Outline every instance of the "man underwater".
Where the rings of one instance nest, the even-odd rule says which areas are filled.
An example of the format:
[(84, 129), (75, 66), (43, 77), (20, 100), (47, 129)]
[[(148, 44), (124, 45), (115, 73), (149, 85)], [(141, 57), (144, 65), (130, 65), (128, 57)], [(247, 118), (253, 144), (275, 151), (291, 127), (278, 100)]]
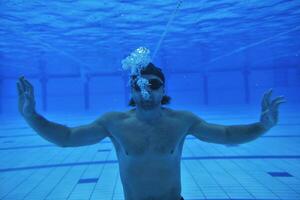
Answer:
[(76, 147), (100, 143), (104, 138), (109, 137), (113, 144), (117, 155), (121, 180), (122, 182), (125, 200), (182, 200), (181, 189), (180, 165), (182, 150), (186, 135), (192, 135), (201, 140), (206, 142), (227, 145), (241, 144), (255, 140), (277, 124), (278, 118), (278, 105), (285, 102), (284, 97), (278, 97), (270, 101), (272, 90), (270, 90), (264, 94), (262, 102), (262, 113), (259, 122), (245, 125), (237, 125), (227, 126), (209, 123), (189, 111), (171, 109), (161, 106), (170, 102), (170, 97), (165, 95), (165, 79), (162, 71), (150, 62), (146, 67), (142, 69), (140, 74), (142, 78), (147, 80), (149, 84), (144, 88), (148, 94), (148, 98), (144, 98), (141, 93), (141, 89), (137, 82), (137, 76), (131, 76), (131, 94), (132, 98), (129, 105), (136, 107), (126, 112), (108, 112), (104, 114), (90, 124), (74, 127), (70, 127), (49, 121), (35, 111), (34, 87), (22, 76), (17, 84), (19, 98), (19, 111), (26, 121), (40, 136), (53, 143), (63, 148), (70, 147)]

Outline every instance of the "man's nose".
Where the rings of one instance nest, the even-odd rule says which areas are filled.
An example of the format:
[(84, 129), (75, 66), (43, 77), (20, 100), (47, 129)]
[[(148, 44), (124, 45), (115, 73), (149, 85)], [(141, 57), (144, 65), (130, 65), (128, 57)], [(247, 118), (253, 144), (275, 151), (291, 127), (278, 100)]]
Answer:
[(145, 87), (145, 89), (150, 93), (154, 91), (148, 86)]

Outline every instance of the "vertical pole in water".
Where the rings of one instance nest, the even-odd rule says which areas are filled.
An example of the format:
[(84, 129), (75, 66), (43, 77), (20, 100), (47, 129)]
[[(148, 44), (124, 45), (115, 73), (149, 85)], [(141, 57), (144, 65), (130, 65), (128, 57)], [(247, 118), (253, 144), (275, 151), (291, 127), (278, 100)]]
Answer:
[[(245, 50), (243, 56), (244, 54), (244, 62), (242, 70), (243, 81), (244, 85), (244, 102), (247, 104), (251, 103), (250, 102), (250, 87), (249, 83), (250, 69), (251, 65), (253, 65), (253, 63), (251, 57), (251, 52), (249, 50)], [(244, 35), (244, 41), (249, 41), (249, 37), (246, 33), (246, 35)]]
[(42, 99), (42, 107), (43, 111), (47, 111), (47, 84), (48, 80), (46, 76), (45, 67), (46, 69), (46, 63), (43, 56), (42, 55), (39, 59), (39, 68), (41, 77), (40, 80), (41, 87)]
[(2, 97), (3, 91), (3, 79), (0, 75), (0, 114), (2, 114), (3, 110), (2, 111), (2, 106), (3, 104), (2, 105), (3, 101), (2, 103), (3, 95)]
[(250, 72), (248, 68), (246, 67), (244, 67), (243, 71), (242, 71), (244, 79), (244, 83), (245, 95), (245, 100), (246, 104), (249, 104), (250, 102), (250, 93), (249, 82), (249, 78)]
[(127, 84), (128, 84), (129, 79), (127, 74), (123, 73), (122, 72), (122, 77), (124, 84), (123, 83), (124, 87), (124, 103), (126, 107), (128, 104), (129, 98), (130, 100), (129, 94), (130, 92)]
[(41, 85), (42, 101), (42, 107), (43, 111), (47, 111), (47, 86), (48, 80), (44, 75), (40, 80)]
[(207, 105), (209, 104), (208, 99), (209, 101), (208, 92), (208, 77), (206, 72), (204, 72), (203, 75), (203, 84), (204, 98), (204, 104)]
[[(203, 79), (202, 85), (203, 83), (203, 94), (204, 92), (203, 98), (204, 104), (207, 106), (209, 103), (209, 99), (208, 82), (208, 73), (206, 67), (207, 66), (203, 66), (201, 70), (201, 74)], [(202, 45), (200, 49), (199, 48), (201, 55), (201, 59), (200, 61), (206, 62), (210, 60), (210, 55), (211, 55), (209, 50), (209, 46), (207, 45)]]
[(90, 87), (89, 81), (90, 83), (90, 78), (87, 74), (84, 81), (84, 107), (85, 111), (89, 110), (90, 108), (90, 89), (89, 85)]
[(280, 61), (276, 63), (275, 64), (275, 60), (272, 68), (273, 70), (273, 82), (274, 88), (279, 87), (287, 87), (289, 86), (288, 75), (288, 67), (286, 66), (286, 68), (280, 67), (278, 66), (283, 66), (286, 64), (282, 63), (280, 63)]

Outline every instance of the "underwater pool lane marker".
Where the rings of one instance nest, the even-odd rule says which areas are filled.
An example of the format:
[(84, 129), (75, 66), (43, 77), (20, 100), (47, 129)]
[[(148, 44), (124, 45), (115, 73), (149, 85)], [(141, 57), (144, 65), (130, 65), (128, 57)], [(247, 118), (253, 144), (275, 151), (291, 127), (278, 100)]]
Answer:
[(80, 180), (76, 183), (78, 184), (93, 183), (97, 183), (99, 179), (100, 178), (86, 178), (84, 179), (78, 179)]
[(173, 11), (164, 31), (160, 38), (160, 39), (157, 45), (156, 46), (155, 50), (152, 57), (152, 59), (153, 61), (155, 57), (166, 35), (169, 30), (170, 25), (175, 17), (179, 9), (180, 8), (183, 1), (184, 0), (179, 0), (176, 7)]
[(285, 172), (266, 172), (269, 174), (273, 177), (293, 177), (293, 175), (289, 174), (291, 173)]
[[(94, 161), (76, 162), (67, 163), (49, 164), (44, 164), (28, 166), (16, 167), (4, 168), (0, 168), (0, 173), (6, 172), (17, 171), (30, 170), (34, 170), (50, 168), (63, 167), (78, 166), (95, 165), (114, 164), (118, 164), (118, 160), (102, 160), (98, 161)], [(243, 155), (238, 155), (236, 156), (200, 156), (182, 157), (181, 160), (235, 160), (254, 159), (252, 160), (261, 159), (269, 159), (274, 160), (287, 159), (298, 160), (300, 159), (300, 155), (249, 155), (241, 156)]]
[(206, 63), (203, 63), (207, 65), (212, 63), (225, 57), (227, 57), (240, 52), (250, 48), (266, 42), (278, 37), (289, 33), (300, 29), (300, 25), (298, 26), (296, 26), (296, 27), (284, 32), (282, 32), (278, 34), (274, 35), (270, 37), (259, 41), (245, 46), (241, 47), (230, 52), (217, 57)]

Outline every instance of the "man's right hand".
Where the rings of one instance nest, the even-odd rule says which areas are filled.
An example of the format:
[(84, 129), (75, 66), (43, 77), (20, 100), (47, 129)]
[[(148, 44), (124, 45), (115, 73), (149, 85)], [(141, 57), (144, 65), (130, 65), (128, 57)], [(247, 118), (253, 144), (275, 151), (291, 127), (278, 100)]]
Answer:
[(33, 115), (35, 112), (35, 107), (34, 90), (33, 86), (22, 76), (21, 78), (20, 76), (18, 83), (17, 81), (18, 99), (18, 108), (21, 115), (26, 118), (29, 117), (33, 116)]

